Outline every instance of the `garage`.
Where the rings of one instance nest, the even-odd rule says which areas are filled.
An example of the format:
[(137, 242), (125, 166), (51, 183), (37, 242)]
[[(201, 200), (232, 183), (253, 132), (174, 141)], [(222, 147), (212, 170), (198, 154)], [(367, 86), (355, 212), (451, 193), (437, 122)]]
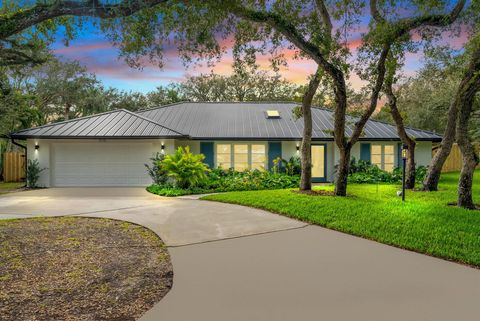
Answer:
[(10, 135), (12, 140), (26, 140), (28, 161), (35, 161), (42, 170), (39, 176), (38, 185), (44, 187), (108, 187), (149, 186), (152, 182), (145, 167), (145, 163), (150, 163), (150, 158), (157, 152), (163, 151), (167, 153), (173, 151), (175, 139), (182, 139), (187, 137), (152, 120), (126, 110), (120, 109), (99, 114), (45, 125), (20, 131)]
[(52, 185), (57, 187), (80, 186), (146, 186), (151, 184), (151, 180), (146, 171), (144, 164), (149, 162), (152, 152), (153, 147), (151, 143), (111, 143), (103, 142), (87, 143), (76, 142), (72, 143), (56, 143), (52, 144), (51, 153), (51, 173)]

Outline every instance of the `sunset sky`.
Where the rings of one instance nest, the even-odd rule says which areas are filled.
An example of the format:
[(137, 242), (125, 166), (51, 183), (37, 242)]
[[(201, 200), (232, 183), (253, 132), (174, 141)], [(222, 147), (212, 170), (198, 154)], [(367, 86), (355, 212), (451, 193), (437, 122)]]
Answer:
[[(157, 86), (184, 80), (186, 76), (213, 72), (220, 74), (231, 74), (232, 55), (230, 49), (213, 68), (205, 66), (192, 65), (184, 66), (175, 49), (171, 48), (165, 51), (165, 64), (163, 69), (153, 65), (145, 65), (143, 70), (132, 69), (122, 60), (118, 58), (118, 52), (100, 32), (89, 26), (85, 32), (70, 43), (68, 47), (64, 46), (62, 42), (58, 41), (52, 45), (53, 52), (62, 59), (77, 60), (87, 67), (89, 71), (96, 74), (97, 78), (103, 82), (107, 87), (113, 87), (121, 90), (146, 92), (154, 90)], [(315, 65), (312, 61), (304, 60), (292, 60), (292, 52), (285, 51), (286, 57), (290, 57), (287, 68), (281, 69), (281, 74), (288, 80), (298, 84), (304, 84), (307, 78), (315, 69)], [(403, 74), (412, 76), (423, 64), (422, 54), (408, 54)], [(356, 49), (360, 45), (361, 29), (349, 38), (348, 42), (354, 58)], [(463, 35), (458, 38), (449, 38), (449, 42), (456, 48), (461, 48), (465, 40)], [(262, 69), (269, 69), (268, 56), (259, 56), (258, 61)], [(362, 86), (361, 82), (356, 75), (351, 75), (350, 82), (356, 90)], [(364, 24), (368, 25), (366, 18)]]

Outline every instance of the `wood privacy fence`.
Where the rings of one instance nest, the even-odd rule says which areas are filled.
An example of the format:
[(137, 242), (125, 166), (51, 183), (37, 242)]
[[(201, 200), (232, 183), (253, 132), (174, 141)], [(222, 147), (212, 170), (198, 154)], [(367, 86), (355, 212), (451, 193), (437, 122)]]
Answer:
[[(443, 166), (442, 171), (443, 172), (445, 172), (460, 171), (462, 166), (462, 155), (460, 150), (457, 144), (453, 144), (451, 152)], [(475, 144), (475, 147), (478, 153), (480, 150), (480, 144)], [(432, 156), (436, 153), (437, 149), (432, 152)], [(480, 165), (476, 167), (480, 169)]]
[(5, 182), (20, 182), (25, 180), (25, 154), (20, 152), (5, 152), (3, 162), (3, 175)]

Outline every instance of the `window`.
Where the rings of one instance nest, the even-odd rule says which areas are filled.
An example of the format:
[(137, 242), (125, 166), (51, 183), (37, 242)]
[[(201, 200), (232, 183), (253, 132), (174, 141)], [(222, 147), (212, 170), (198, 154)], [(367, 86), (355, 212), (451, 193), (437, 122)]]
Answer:
[(384, 153), (383, 168), (385, 171), (392, 172), (394, 168), (394, 146), (392, 145), (384, 145)]
[(372, 164), (377, 166), (380, 168), (382, 168), (382, 145), (371, 145), (371, 162)]
[(237, 171), (243, 171), (249, 168), (248, 153), (248, 145), (246, 144), (234, 144), (234, 169)]
[(251, 145), (251, 169), (265, 169), (266, 153), (265, 149), (265, 145), (261, 144), (253, 144), (255, 145)]
[(380, 169), (391, 172), (394, 168), (394, 158), (395, 160), (394, 151), (394, 145), (371, 145), (371, 163), (379, 167)]
[(266, 144), (250, 144), (243, 143), (239, 144), (216, 144), (216, 166), (225, 169), (233, 168), (238, 171), (243, 171), (247, 169), (265, 169), (266, 165)]
[(232, 167), (231, 164), (231, 145), (229, 144), (218, 144), (217, 147), (217, 167), (222, 167), (220, 168), (228, 169)]

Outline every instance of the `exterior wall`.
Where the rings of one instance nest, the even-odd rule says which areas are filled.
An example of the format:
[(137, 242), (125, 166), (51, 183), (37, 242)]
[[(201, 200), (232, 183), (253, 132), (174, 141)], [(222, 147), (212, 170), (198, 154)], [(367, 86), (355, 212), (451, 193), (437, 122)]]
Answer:
[(200, 141), (186, 140), (175, 140), (174, 146), (175, 144), (175, 149), (181, 146), (184, 147), (188, 146), (190, 147), (190, 151), (195, 154), (199, 154), (200, 152)]
[[(150, 154), (161, 151), (162, 142), (165, 146), (164, 152), (168, 154), (175, 152), (173, 151), (180, 146), (190, 146), (192, 153), (200, 153), (200, 141), (151, 139), (143, 140), (117, 140), (111, 139), (107, 140), (91, 139), (90, 140), (84, 139), (50, 139), (27, 139), (27, 159), (38, 159), (41, 168), (47, 168), (40, 174), (39, 185), (47, 187), (52, 186), (53, 178), (54, 164), (53, 145), (59, 143), (77, 144), (84, 143), (98, 144), (103, 142), (114, 143), (125, 143), (146, 142), (151, 143)], [(327, 142), (312, 142), (314, 143), (325, 144), (327, 148), (327, 156), (326, 160), (327, 172), (327, 181), (333, 181), (335, 173), (334, 166), (338, 163), (339, 155), (338, 149), (332, 141)], [(432, 142), (417, 142), (416, 154), (417, 166), (428, 166), (431, 160), (431, 154)], [(295, 155), (299, 156), (296, 145), (300, 145), (300, 141), (282, 141), (282, 158), (287, 159)], [(247, 144), (258, 143), (266, 145), (266, 155), (268, 159), (268, 141), (215, 141), (214, 146), (219, 143), (245, 143)], [(352, 155), (356, 160), (360, 159), (360, 142), (353, 146), (352, 151)], [(393, 144), (397, 147), (398, 141), (385, 142), (367, 141), (364, 143), (387, 144)], [(395, 150), (395, 162), (397, 162), (399, 155), (396, 147)], [(216, 148), (214, 147), (214, 160), (216, 163)], [(41, 147), (37, 150), (34, 149), (37, 143)], [(148, 159), (144, 160), (147, 164)]]
[[(39, 161), (40, 168), (46, 168), (46, 170), (42, 171), (37, 185), (44, 187), (48, 187), (53, 186), (54, 162), (54, 150), (53, 146), (56, 144), (83, 144), (87, 143), (94, 144), (100, 144), (104, 142), (113, 143), (130, 143), (134, 144), (135, 142), (152, 143), (149, 152), (152, 157), (156, 152), (160, 152), (162, 143), (165, 145), (165, 153), (172, 153), (175, 149), (175, 144), (174, 140), (150, 139), (143, 140), (143, 139), (136, 140), (114, 139), (103, 140), (97, 139), (27, 139), (27, 159), (31, 160), (36, 159)], [(39, 144), (39, 150), (35, 149), (35, 144)], [(147, 156), (144, 163), (148, 163), (148, 158)]]
[(422, 142), (417, 142), (415, 150), (416, 165), (419, 166), (429, 166), (432, 158), (432, 142), (428, 141), (420, 141)]

